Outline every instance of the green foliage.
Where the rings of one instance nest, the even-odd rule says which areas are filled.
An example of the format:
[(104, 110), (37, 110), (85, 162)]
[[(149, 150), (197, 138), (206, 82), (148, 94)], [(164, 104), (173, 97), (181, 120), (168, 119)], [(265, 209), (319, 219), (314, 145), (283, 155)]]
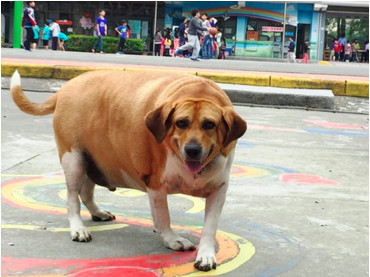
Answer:
[(359, 41), (363, 43), (364, 41), (368, 40), (369, 36), (369, 20), (367, 19), (355, 19), (351, 21), (350, 21), (348, 25), (349, 25), (348, 32), (346, 32), (347, 38), (351, 41), (354, 39), (358, 39)]
[[(69, 35), (66, 44), (66, 50), (70, 51), (85, 52), (90, 52), (98, 40), (98, 38), (93, 36), (79, 35)], [(119, 38), (115, 37), (111, 37), (105, 36), (107, 37), (103, 37), (103, 46), (104, 52), (109, 53), (117, 53), (118, 49)], [(144, 43), (142, 39), (136, 39), (130, 38), (126, 40), (127, 53), (143, 53), (143, 47)]]
[(330, 18), (326, 18), (326, 25), (328, 32), (328, 36), (334, 38), (339, 38), (343, 32), (348, 40), (352, 41), (356, 38), (361, 43), (369, 39), (369, 19), (348, 19)]

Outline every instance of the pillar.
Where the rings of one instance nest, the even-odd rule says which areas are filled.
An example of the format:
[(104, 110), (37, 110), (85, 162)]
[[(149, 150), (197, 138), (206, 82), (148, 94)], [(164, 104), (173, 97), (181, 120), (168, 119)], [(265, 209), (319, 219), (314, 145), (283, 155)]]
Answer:
[(13, 48), (21, 48), (22, 32), (22, 17), (23, 5), (23, 1), (15, 1), (14, 4), (14, 14), (13, 35), (14, 33), (13, 40)]

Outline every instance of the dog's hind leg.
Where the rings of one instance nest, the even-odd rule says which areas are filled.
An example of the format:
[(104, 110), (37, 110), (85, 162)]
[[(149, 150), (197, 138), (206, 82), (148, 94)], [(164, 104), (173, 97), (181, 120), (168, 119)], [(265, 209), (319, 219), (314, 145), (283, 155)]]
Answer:
[(84, 183), (86, 183), (87, 177), (83, 162), (81, 153), (74, 151), (70, 152), (64, 152), (62, 159), (62, 166), (65, 174), (67, 189), (67, 205), (71, 236), (73, 241), (87, 242), (91, 240), (91, 235), (87, 228), (83, 224), (80, 214), (80, 205), (79, 194)]
[(115, 219), (114, 215), (108, 211), (103, 211), (99, 208), (94, 200), (94, 192), (95, 184), (88, 178), (86, 178), (86, 182), (82, 185), (80, 193), (80, 196), (83, 203), (86, 206), (90, 213), (93, 221), (110, 221)]

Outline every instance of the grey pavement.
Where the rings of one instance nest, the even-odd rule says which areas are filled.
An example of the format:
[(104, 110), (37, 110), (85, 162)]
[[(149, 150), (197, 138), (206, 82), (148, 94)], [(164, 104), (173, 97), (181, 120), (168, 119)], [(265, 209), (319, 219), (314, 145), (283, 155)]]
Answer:
[[(354, 113), (339, 113), (294, 109), (235, 106), (236, 111), (248, 122), (248, 131), (238, 142), (231, 177), (231, 182), (218, 230), (220, 236), (227, 234), (239, 247), (235, 251), (231, 246), (225, 255), (231, 259), (225, 261), (211, 274), (234, 277), (260, 277), (271, 276), (294, 277), (301, 276), (330, 277), (369, 276), (369, 136), (369, 115)], [(181, 264), (183, 257), (194, 258), (194, 252), (177, 254), (163, 246), (158, 235), (154, 234), (146, 222), (151, 220), (149, 204), (146, 196), (125, 191), (114, 193), (102, 188), (97, 188), (96, 197), (100, 206), (115, 213), (120, 219), (115, 222), (96, 223), (84, 217), (85, 223), (92, 228), (93, 240), (88, 244), (72, 242), (67, 231), (68, 221), (65, 212), (65, 187), (53, 137), (52, 116), (36, 117), (21, 113), (13, 102), (8, 89), (1, 90), (2, 124), (2, 242), (2, 275), (59, 275), (88, 276), (89, 271), (104, 272), (139, 270), (142, 276), (170, 276), (164, 263), (170, 259)], [(196, 244), (200, 239), (189, 226), (197, 228), (203, 224), (202, 202), (176, 195), (169, 198), (172, 222), (180, 233)], [(35, 102), (42, 102), (52, 94), (28, 91), (27, 95)], [(225, 242), (219, 238), (218, 243), (220, 252)], [(250, 260), (246, 258), (246, 253), (251, 254)], [(169, 267), (175, 271), (177, 264)]]
[(199, 62), (194, 62), (189, 59), (183, 58), (161, 57), (136, 55), (96, 54), (81, 52), (77, 52), (47, 51), (39, 49), (32, 52), (25, 51), (21, 49), (1, 48), (1, 58), (26, 59), (36, 59), (46, 61), (71, 61), (71, 65), (77, 62), (104, 63), (132, 65), (172, 67), (187, 68), (197, 68), (217, 70), (226, 70), (265, 72), (296, 73), (323, 75), (335, 75), (358, 76), (369, 76), (369, 64), (355, 63), (332, 63), (329, 65), (322, 65), (318, 63), (305, 64), (295, 63), (288, 63), (284, 60), (280, 62), (273, 62), (266, 60), (237, 60), (233, 59), (219, 60), (215, 59), (211, 60), (202, 60)]

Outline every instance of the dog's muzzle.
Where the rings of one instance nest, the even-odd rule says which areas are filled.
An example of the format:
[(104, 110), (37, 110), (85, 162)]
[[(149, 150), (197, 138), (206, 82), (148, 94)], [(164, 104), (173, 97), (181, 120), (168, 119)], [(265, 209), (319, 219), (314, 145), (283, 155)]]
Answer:
[(185, 157), (185, 164), (190, 172), (194, 174), (199, 173), (202, 169), (202, 164), (203, 150), (202, 146), (198, 143), (194, 142), (190, 142), (184, 147)]

